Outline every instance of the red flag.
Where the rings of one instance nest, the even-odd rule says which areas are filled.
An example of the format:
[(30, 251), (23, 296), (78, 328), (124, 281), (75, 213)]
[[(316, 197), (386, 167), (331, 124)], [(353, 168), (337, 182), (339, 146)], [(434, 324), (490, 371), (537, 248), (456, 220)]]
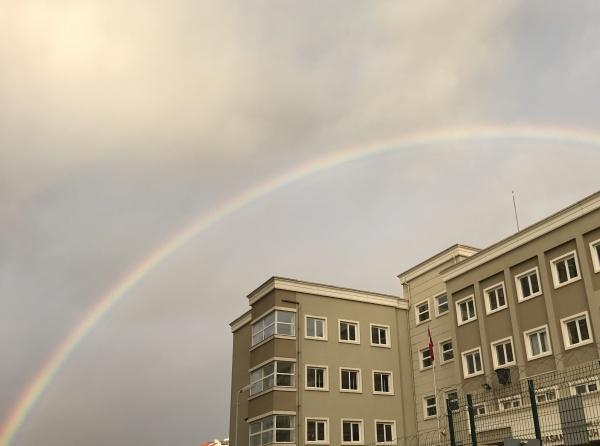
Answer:
[(434, 354), (433, 343), (430, 328), (428, 327), (429, 342), (428, 346), (431, 359), (432, 363), (434, 360)]

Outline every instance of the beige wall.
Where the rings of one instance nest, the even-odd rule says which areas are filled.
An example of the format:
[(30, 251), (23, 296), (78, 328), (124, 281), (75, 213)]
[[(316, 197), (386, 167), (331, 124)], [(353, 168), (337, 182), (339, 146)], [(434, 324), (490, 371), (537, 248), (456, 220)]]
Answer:
[[(230, 417), (229, 436), (232, 445), (237, 446), (235, 443), (236, 407), (236, 400), (239, 390), (249, 384), (249, 379), (248, 366), (250, 362), (250, 353), (249, 349), (251, 337), (251, 328), (249, 323), (233, 333), (232, 363), (231, 384)], [(238, 436), (240, 445), (247, 445), (248, 441), (248, 426), (245, 421), (248, 417), (248, 392), (239, 394)]]

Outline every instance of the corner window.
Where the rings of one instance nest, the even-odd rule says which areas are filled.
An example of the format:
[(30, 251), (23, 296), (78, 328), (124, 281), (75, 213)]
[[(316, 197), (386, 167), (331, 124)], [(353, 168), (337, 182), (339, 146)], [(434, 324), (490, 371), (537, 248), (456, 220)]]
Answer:
[(486, 309), (487, 315), (503, 309), (507, 307), (504, 287), (504, 283), (500, 283), (493, 286), (484, 290)]
[(342, 444), (363, 444), (363, 420), (354, 420), (342, 419)]
[(441, 361), (439, 362), (443, 363), (448, 362), (454, 359), (454, 357), (453, 344), (451, 339), (440, 342), (440, 347), (439, 349), (441, 353)]
[(548, 326), (544, 325), (524, 332), (524, 336), (527, 358), (530, 360), (550, 355), (552, 353), (550, 340), (548, 332)]
[(265, 391), (275, 387), (294, 387), (294, 373), (295, 363), (287, 361), (274, 361), (252, 371), (250, 375), (250, 395), (254, 395)]
[(340, 390), (343, 392), (356, 392), (358, 393), (362, 391), (360, 372), (360, 369), (354, 369), (340, 368)]
[(392, 373), (385, 371), (373, 371), (373, 393), (380, 394), (393, 394), (393, 390)]
[(306, 332), (305, 337), (309, 339), (323, 340), (327, 339), (327, 321), (325, 317), (309, 316), (307, 315), (305, 319), (306, 328)]
[(574, 348), (580, 346), (588, 344), (592, 342), (589, 320), (587, 311), (561, 320), (563, 339), (566, 349)]
[(580, 279), (578, 263), (575, 250), (569, 253), (551, 261), (552, 275), (555, 289), (562, 286)]
[(425, 396), (423, 400), (424, 416), (425, 419), (437, 417), (437, 403), (435, 395), (428, 395), (430, 396)]
[(514, 396), (501, 399), (498, 400), (499, 405), (499, 409), (500, 411), (504, 411), (514, 409), (516, 409), (522, 406), (522, 402), (520, 394), (516, 396)]
[(266, 339), (274, 335), (294, 336), (295, 332), (294, 328), (295, 324), (295, 313), (281, 310), (275, 310), (252, 324), (252, 346), (256, 345)]
[(395, 438), (395, 421), (376, 421), (375, 424), (376, 444), (392, 443)]
[(593, 267), (594, 268), (594, 272), (600, 272), (600, 239), (590, 243), (590, 247)]
[(429, 301), (427, 300), (423, 302), (416, 305), (416, 312), (415, 310), (416, 316), (416, 321), (417, 325), (424, 322), (429, 321), (430, 319)]
[(473, 349), (462, 353), (463, 373), (464, 377), (467, 378), (483, 374), (483, 369), (481, 355), (481, 351), (480, 347)]
[(437, 316), (441, 316), (447, 313), (449, 309), (448, 303), (448, 299), (447, 294), (443, 294), (435, 297), (434, 300), (435, 300), (436, 314)]
[(306, 390), (328, 390), (328, 366), (320, 366), (306, 365)]
[(494, 368), (501, 368), (516, 364), (515, 361), (513, 349), (512, 336), (492, 343), (492, 353)]
[(474, 300), (474, 296), (470, 296), (456, 302), (457, 320), (459, 325), (467, 323), (476, 319), (476, 309)]
[(375, 346), (388, 347), (390, 346), (389, 333), (389, 326), (382, 325), (378, 325), (370, 324), (371, 332), (371, 345)]
[(295, 443), (295, 416), (285, 415), (273, 415), (249, 424), (249, 442), (250, 446), (261, 446), (274, 443)]
[(339, 341), (341, 342), (358, 344), (360, 342), (359, 333), (359, 323), (354, 321), (347, 321), (341, 320), (338, 322), (339, 326)]
[(587, 380), (581, 381), (571, 384), (571, 391), (572, 395), (585, 395), (591, 393), (597, 392), (599, 389), (598, 378), (595, 378)]
[(433, 360), (429, 348), (427, 348), (425, 349), (420, 350), (420, 366), (421, 370), (427, 369), (433, 366)]
[(535, 297), (541, 294), (541, 290), (539, 278), (538, 268), (536, 268), (526, 271), (521, 274), (516, 276), (515, 280), (517, 292), (517, 297), (519, 302)]
[(329, 443), (329, 439), (328, 418), (306, 418), (306, 443), (317, 444), (325, 444)]

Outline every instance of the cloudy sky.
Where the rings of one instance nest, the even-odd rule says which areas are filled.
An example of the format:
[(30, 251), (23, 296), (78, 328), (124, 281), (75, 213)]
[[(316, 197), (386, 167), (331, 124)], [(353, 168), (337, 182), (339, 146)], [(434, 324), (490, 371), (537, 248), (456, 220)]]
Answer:
[(549, 138), (454, 139), (428, 144), (405, 145), (305, 176), (242, 207), (192, 239), (138, 283), (81, 342), (40, 397), (12, 441), (11, 446), (198, 445), (201, 441), (227, 435), (231, 338), (228, 323), (247, 308), (245, 296), (267, 278), (276, 275), (394, 294), (401, 292), (395, 274), (456, 242), (484, 247), (515, 231), (511, 192), (514, 188), (523, 227), (599, 189), (600, 137), (592, 138), (600, 124), (600, 6), (599, 2), (425, 1), (304, 1), (0, 0), (0, 420), (6, 419), (29, 383), (55, 348), (89, 309), (130, 270), (188, 224), (231, 198), (289, 170), (347, 148), (387, 146), (417, 132), (426, 135), (460, 127), (475, 135), (482, 126), (506, 129), (528, 125)]

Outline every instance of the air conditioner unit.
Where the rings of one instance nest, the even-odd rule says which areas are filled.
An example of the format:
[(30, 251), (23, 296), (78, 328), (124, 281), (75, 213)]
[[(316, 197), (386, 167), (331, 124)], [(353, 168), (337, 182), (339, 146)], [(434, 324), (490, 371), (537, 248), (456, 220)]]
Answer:
[(500, 369), (496, 369), (496, 372), (499, 384), (506, 385), (510, 384), (511, 382), (511, 373), (509, 368), (498, 368)]

